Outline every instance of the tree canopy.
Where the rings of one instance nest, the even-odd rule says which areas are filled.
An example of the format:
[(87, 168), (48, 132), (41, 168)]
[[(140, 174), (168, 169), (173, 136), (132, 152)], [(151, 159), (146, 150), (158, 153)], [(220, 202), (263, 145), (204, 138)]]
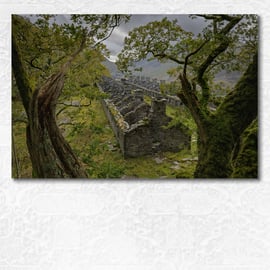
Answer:
[[(167, 71), (176, 81), (161, 86), (162, 93), (176, 94), (182, 101), (196, 125), (198, 136), (198, 161), (194, 176), (199, 178), (214, 177), (224, 178), (246, 176), (249, 171), (255, 178), (257, 174), (257, 165), (251, 167), (249, 161), (255, 163), (257, 150), (257, 66), (258, 44), (258, 16), (254, 15), (197, 14), (189, 17), (203, 26), (203, 30), (196, 34), (185, 30), (181, 25), (181, 18), (170, 20), (169, 16), (157, 21), (151, 21), (145, 25), (134, 28), (125, 39), (123, 48), (116, 61), (119, 69), (127, 73), (139, 68), (140, 62), (145, 59), (149, 61), (158, 60), (161, 65), (166, 62), (173, 62), (177, 67)], [(79, 132), (87, 121), (86, 114), (94, 119), (94, 113), (89, 106), (92, 100), (103, 96), (96, 85), (102, 77), (110, 74), (101, 62), (110, 54), (103, 42), (111, 36), (115, 28), (129, 20), (130, 15), (107, 15), (103, 14), (81, 15), (71, 14), (61, 18), (57, 15), (12, 16), (12, 47), (13, 95), (17, 100), (21, 99), (25, 114), (23, 121), (27, 123), (26, 132), (27, 144), (33, 168), (33, 177), (88, 177), (85, 166), (74, 152), (67, 139), (71, 135)], [(216, 84), (214, 79), (221, 72), (238, 72), (240, 77), (235, 85)], [(75, 129), (65, 129), (61, 127), (68, 118), (75, 122)], [(216, 97), (217, 89), (226, 94), (221, 97)], [(249, 166), (252, 170), (243, 170), (240, 166)], [(252, 152), (252, 158), (247, 154)]]
[[(124, 48), (119, 55), (118, 66), (121, 70), (128, 72), (132, 66), (137, 65), (142, 59), (165, 61), (172, 61), (178, 65), (174, 73), (181, 86), (177, 90), (177, 94), (189, 110), (198, 128), (199, 163), (195, 172), (195, 177), (229, 177), (232, 169), (231, 158), (233, 150), (239, 142), (239, 137), (257, 115), (257, 61), (258, 39), (258, 16), (254, 15), (191, 15), (192, 20), (204, 19), (205, 28), (198, 35), (185, 31), (181, 26), (181, 20), (170, 20), (166, 17), (159, 21), (155, 21), (131, 30), (125, 40)], [(218, 109), (213, 112), (210, 107), (215, 88), (213, 84), (213, 79), (219, 71), (236, 71), (236, 70), (244, 74), (233, 90), (223, 101)], [(242, 113), (236, 108), (242, 108), (246, 113), (245, 117), (249, 121), (241, 121)], [(242, 126), (241, 132), (236, 132), (231, 126)], [(217, 129), (220, 134), (215, 134)], [(218, 148), (223, 149), (220, 153)]]
[[(187, 64), (194, 70), (200, 63), (204, 61), (208, 55), (209, 51), (213, 50), (219, 43), (224, 42), (228, 43), (226, 51), (216, 59), (214, 63), (215, 67), (214, 71), (218, 73), (218, 70), (226, 68), (229, 70), (236, 69), (240, 69), (244, 70), (243, 66), (237, 60), (245, 60), (246, 64), (250, 62), (252, 58), (250, 55), (256, 51), (258, 43), (258, 17), (254, 15), (193, 15), (189, 16), (194, 20), (198, 20), (199, 18), (204, 18), (204, 22), (200, 19), (198, 23), (204, 24), (205, 26), (202, 32), (198, 34), (185, 31), (181, 26), (181, 18), (178, 20), (170, 20), (166, 17), (159, 21), (154, 21), (142, 26), (133, 29), (125, 39), (124, 47), (119, 55), (118, 65), (121, 70), (125, 71), (135, 63), (146, 58), (150, 60), (156, 58), (161, 61), (165, 61), (170, 60), (183, 65), (187, 56), (192, 53), (188, 58), (196, 57), (196, 61), (191, 61)], [(228, 63), (231, 65), (224, 65)]]
[(97, 90), (96, 83), (105, 73), (105, 68), (101, 65), (106, 49), (102, 42), (110, 36), (114, 28), (124, 21), (128, 20), (129, 16), (115, 15), (69, 15), (69, 23), (58, 24), (56, 15), (41, 15), (35, 16), (35, 24), (31, 23), (28, 19), (21, 16), (13, 15), (12, 20), (12, 64), (14, 77), (27, 117), (28, 124), (27, 129), (27, 143), (33, 168), (33, 177), (87, 177), (87, 174), (60, 130), (57, 121), (57, 117), (64, 109), (57, 110), (59, 101), (65, 106), (60, 97), (64, 92), (65, 100), (77, 92), (81, 99), (94, 97), (93, 90)]

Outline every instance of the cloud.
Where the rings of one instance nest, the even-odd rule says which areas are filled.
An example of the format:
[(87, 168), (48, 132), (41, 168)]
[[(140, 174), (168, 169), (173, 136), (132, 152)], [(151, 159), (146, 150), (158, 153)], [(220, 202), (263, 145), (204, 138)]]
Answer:
[(106, 57), (105, 55), (105, 58), (109, 61), (115, 63), (118, 59), (119, 58), (115, 55), (110, 55), (110, 57)]
[(123, 47), (125, 38), (128, 34), (128, 32), (135, 28), (146, 24), (152, 21), (161, 20), (165, 17), (171, 20), (177, 19), (180, 26), (185, 30), (197, 34), (202, 31), (206, 24), (202, 18), (200, 18), (193, 20), (187, 15), (174, 15), (176, 14), (170, 15), (154, 14), (140, 15), (132, 15), (130, 20), (128, 23), (120, 25), (118, 28), (116, 28), (109, 39), (105, 41), (105, 42), (112, 56), (116, 56), (120, 52)]
[[(123, 47), (125, 38), (128, 34), (128, 32), (135, 28), (146, 24), (152, 21), (161, 20), (165, 17), (171, 20), (177, 19), (179, 24), (184, 30), (192, 32), (196, 34), (202, 31), (203, 28), (206, 24), (203, 18), (197, 18), (196, 20), (192, 20), (189, 15), (165, 14), (133, 14), (130, 19), (128, 23), (120, 25), (119, 27), (115, 28), (112, 34), (109, 39), (104, 42), (109, 50), (114, 59), (119, 54)], [(70, 14), (60, 14), (55, 17), (55, 22), (59, 24), (70, 23)], [(34, 23), (37, 19), (37, 15), (31, 15), (33, 16), (26, 15)]]

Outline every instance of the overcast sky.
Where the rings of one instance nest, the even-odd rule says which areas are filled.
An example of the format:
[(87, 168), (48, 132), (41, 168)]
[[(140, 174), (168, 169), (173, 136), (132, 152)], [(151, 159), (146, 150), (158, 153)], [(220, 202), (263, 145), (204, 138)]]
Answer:
[[(110, 60), (115, 61), (117, 54), (119, 54), (123, 46), (124, 39), (133, 28), (141, 26), (155, 20), (159, 21), (166, 17), (170, 20), (177, 19), (179, 24), (184, 30), (192, 32), (196, 34), (202, 31), (206, 24), (203, 18), (198, 17), (198, 18), (193, 20), (187, 15), (178, 15), (174, 14), (172, 15), (168, 14), (164, 15), (158, 14), (153, 15), (145, 14), (141, 14), (139, 15), (132, 15), (130, 19), (127, 23), (123, 24), (116, 28), (114, 30), (112, 34), (109, 39), (105, 41), (105, 43), (109, 50), (111, 55)], [(67, 15), (64, 14), (60, 14), (55, 17), (57, 23), (61, 24), (70, 22), (68, 13)], [(33, 23), (38, 18), (34, 15), (30, 16), (31, 15), (26, 15)]]
[(117, 55), (121, 50), (123, 46), (124, 39), (133, 28), (143, 25), (147, 24), (148, 22), (158, 20), (159, 22), (162, 18), (166, 17), (171, 20), (177, 19), (179, 24), (184, 30), (192, 32), (196, 34), (202, 31), (202, 30), (205, 25), (203, 18), (197, 18), (196, 20), (192, 20), (188, 15), (132, 15), (130, 20), (127, 24), (122, 24), (117, 28), (115, 29), (113, 33), (109, 39), (105, 41), (105, 45), (106, 44), (111, 53), (111, 60), (115, 60)]

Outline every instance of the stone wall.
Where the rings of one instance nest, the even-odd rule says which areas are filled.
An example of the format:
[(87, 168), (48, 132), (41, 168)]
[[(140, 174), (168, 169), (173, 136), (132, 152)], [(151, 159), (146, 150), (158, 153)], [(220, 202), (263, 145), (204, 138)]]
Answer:
[(142, 78), (138, 76), (134, 76), (127, 79), (123, 79), (121, 80), (123, 84), (127, 88), (134, 88), (141, 89), (145, 95), (146, 95), (157, 98), (164, 98), (167, 100), (167, 104), (172, 105), (170, 106), (178, 107), (183, 105), (182, 101), (176, 96), (168, 95), (163, 95), (160, 91), (160, 89), (159, 84), (157, 80), (150, 80), (150, 78)]
[(166, 99), (160, 98), (153, 98), (151, 106), (143, 101), (143, 92), (140, 88), (139, 90), (126, 88), (120, 83), (111, 79), (104, 82), (100, 83), (100, 89), (106, 93), (111, 94), (109, 98), (102, 100), (103, 109), (108, 119), (116, 137), (119, 142), (120, 147), (124, 157), (136, 157), (151, 154), (162, 151), (179, 152), (181, 149), (190, 148), (190, 136), (188, 130), (184, 125), (180, 124), (170, 127), (171, 118), (166, 115)]

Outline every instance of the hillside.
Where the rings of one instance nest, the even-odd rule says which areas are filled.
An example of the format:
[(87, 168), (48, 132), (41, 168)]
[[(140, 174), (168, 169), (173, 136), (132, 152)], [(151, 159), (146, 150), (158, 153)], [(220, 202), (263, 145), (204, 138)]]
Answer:
[[(143, 68), (142, 72), (134, 71), (134, 75), (141, 75), (152, 78), (157, 78), (161, 80), (168, 80), (170, 79), (168, 74), (167, 73), (168, 69), (169, 69), (176, 66), (175, 64), (171, 63), (164, 63), (160, 64), (157, 60), (150, 61), (144, 60), (138, 64), (138, 66)], [(115, 63), (112, 62), (106, 59), (103, 63), (108, 69), (113, 77), (118, 77), (123, 75), (118, 69)]]
[[(138, 66), (139, 66), (143, 68), (142, 72), (135, 71), (133, 75), (141, 75), (146, 76), (152, 78), (157, 78), (160, 80), (171, 80), (171, 79), (167, 73), (168, 70), (177, 66), (173, 62), (163, 63), (162, 64), (156, 60), (149, 61), (145, 60), (139, 62)], [(219, 72), (216, 76), (215, 81), (218, 82), (222, 81), (228, 84), (233, 86), (239, 79), (241, 75), (241, 73), (237, 71), (234, 71), (229, 73), (224, 70), (224, 71)], [(103, 63), (108, 69), (113, 77), (120, 77), (124, 74), (120, 72), (117, 67), (115, 63), (110, 61), (106, 59)]]

